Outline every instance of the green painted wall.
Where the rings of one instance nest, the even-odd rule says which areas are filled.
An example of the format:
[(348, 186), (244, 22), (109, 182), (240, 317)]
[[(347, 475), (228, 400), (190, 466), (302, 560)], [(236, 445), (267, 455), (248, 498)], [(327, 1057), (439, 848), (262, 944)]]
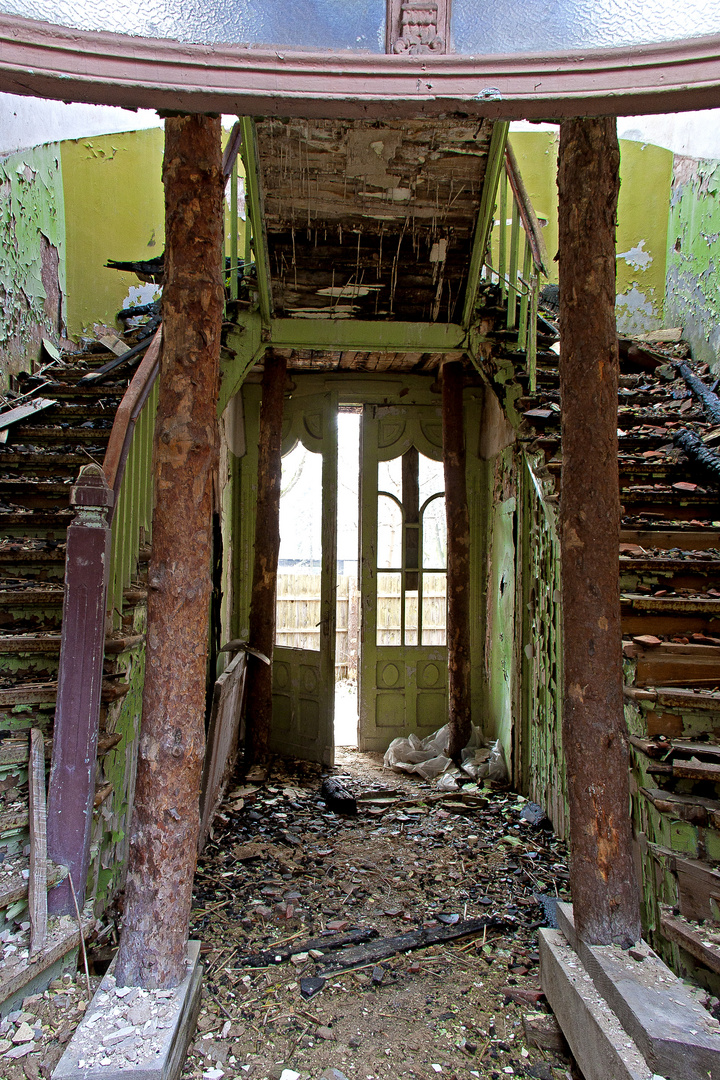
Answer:
[(132, 302), (145, 303), (160, 294), (155, 286), (142, 284), (135, 275), (105, 268), (107, 259), (141, 261), (162, 254), (164, 247), (164, 206), (162, 181), (163, 129), (139, 131), (63, 142), (62, 147), (62, 164), (65, 187), (65, 210), (67, 237), (68, 326), (70, 335), (76, 337), (98, 321), (114, 327), (116, 311)]
[(667, 324), (682, 326), (695, 358), (707, 362), (717, 370), (720, 365), (720, 282), (718, 278), (720, 259), (720, 162), (675, 157), (668, 234), (666, 318)]
[(58, 344), (63, 333), (65, 314), (65, 224), (62, 175), (59, 145), (51, 144), (5, 157), (0, 162), (0, 386), (6, 387), (9, 374), (30, 369), (39, 357), (43, 335)]
[[(673, 156), (671, 152), (653, 145), (621, 140), (621, 183), (618, 210), (617, 249), (617, 309), (618, 328), (621, 333), (645, 333), (663, 326), (663, 303), (665, 292), (668, 206), (671, 188)], [(542, 132), (511, 132), (510, 138), (528, 193), (539, 218), (547, 222), (544, 232), (549, 259), (550, 281), (557, 282), (557, 264), (554, 260), (558, 245), (556, 172), (557, 168), (558, 133)]]

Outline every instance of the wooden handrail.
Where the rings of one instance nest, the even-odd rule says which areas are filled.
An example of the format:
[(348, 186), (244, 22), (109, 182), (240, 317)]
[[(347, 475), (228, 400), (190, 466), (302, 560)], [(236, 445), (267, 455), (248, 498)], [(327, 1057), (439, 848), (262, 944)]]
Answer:
[(103, 470), (109, 486), (113, 489), (117, 502), (136, 420), (151, 390), (159, 371), (162, 340), (162, 326), (155, 333), (153, 340), (129, 385), (117, 410), (103, 462)]
[(546, 267), (548, 258), (545, 242), (538, 220), (522, 179), (514, 152), (508, 142), (506, 149), (506, 170), (509, 182), (519, 209), (521, 219), (532, 253), (535, 266), (537, 270), (548, 276)]

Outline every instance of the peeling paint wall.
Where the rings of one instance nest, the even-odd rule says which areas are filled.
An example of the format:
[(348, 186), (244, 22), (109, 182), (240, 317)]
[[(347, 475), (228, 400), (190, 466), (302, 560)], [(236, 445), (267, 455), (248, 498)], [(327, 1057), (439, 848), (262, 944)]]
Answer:
[[(670, 151), (653, 145), (621, 140), (620, 188), (617, 237), (617, 308), (618, 332), (628, 334), (647, 333), (662, 326), (667, 254), (667, 231), (673, 157)], [(558, 143), (558, 131), (521, 132), (511, 132), (511, 141), (529, 197), (541, 222), (546, 222), (544, 232), (550, 263), (550, 281), (557, 282), (557, 193), (556, 182)]]
[(22, 370), (30, 371), (40, 355), (42, 337), (45, 336), (57, 345), (65, 334), (65, 222), (60, 147), (54, 143), (3, 158), (0, 162), (0, 383), (6, 388), (9, 375)]
[(75, 338), (98, 322), (114, 326), (116, 312), (125, 306), (148, 302), (161, 294), (158, 286), (142, 284), (134, 273), (105, 268), (107, 260), (129, 261), (148, 260), (162, 254), (164, 249), (164, 196), (162, 182), (164, 134), (161, 128), (69, 141), (61, 143), (67, 238), (68, 329)]
[(674, 163), (668, 237), (666, 315), (666, 324), (682, 326), (685, 338), (690, 342), (694, 358), (708, 363), (717, 371), (720, 367), (720, 281), (718, 275), (720, 268), (720, 162), (716, 160), (701, 160), (677, 156)]

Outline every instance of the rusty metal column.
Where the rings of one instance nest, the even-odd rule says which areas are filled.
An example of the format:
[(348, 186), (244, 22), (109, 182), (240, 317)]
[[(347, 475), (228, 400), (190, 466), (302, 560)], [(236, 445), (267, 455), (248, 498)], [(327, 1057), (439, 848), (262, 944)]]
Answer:
[[(88, 872), (104, 653), (106, 596), (111, 546), (111, 532), (107, 518), (115, 498), (99, 465), (88, 465), (82, 469), (71, 494), (71, 504), (77, 512), (67, 531), (67, 539), (61, 643), (48, 803), (47, 840), (48, 858), (69, 868), (79, 905), (83, 905)], [(50, 911), (57, 914), (74, 914), (75, 909), (68, 879), (49, 892), (48, 905)]]
[(570, 879), (576, 930), (587, 944), (628, 943), (640, 937), (638, 886), (633, 859), (629, 801), (629, 755), (623, 709), (619, 583), (620, 504), (617, 453), (618, 354), (615, 321), (615, 239), (619, 158), (615, 118), (573, 119), (561, 123), (559, 169), (560, 384), (562, 408), (562, 480), (561, 511), (564, 660), (563, 739), (568, 779), (571, 844)]
[(219, 364), (224, 297), (221, 265), (224, 221), (220, 117), (183, 114), (166, 118), (164, 167), (166, 253), (163, 298), (163, 344), (154, 445), (155, 500), (148, 582), (147, 667), (144, 688), (136, 790), (131, 828), (124, 921), (115, 974), (120, 984), (150, 988), (175, 986), (185, 978), (188, 930), (199, 829), (199, 793), (205, 742), (205, 701), (211, 585), (212, 519), (218, 458), (218, 420)]

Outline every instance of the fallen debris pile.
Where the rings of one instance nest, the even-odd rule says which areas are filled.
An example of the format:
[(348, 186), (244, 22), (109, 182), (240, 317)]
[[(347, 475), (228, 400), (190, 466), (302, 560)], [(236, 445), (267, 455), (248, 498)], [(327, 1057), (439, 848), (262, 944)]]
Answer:
[(383, 771), (380, 756), (344, 751), (332, 776), (356, 802), (357, 816), (330, 811), (321, 791), (320, 769), (300, 763), (274, 766), (265, 785), (245, 783), (229, 792), (198, 867), (191, 936), (202, 938), (206, 975), (198, 1032), (183, 1072), (184, 1080), (213, 1080), (248, 1076), (256, 1080), (388, 1077), (527, 1077), (536, 1080), (566, 1080), (570, 1066), (559, 1051), (540, 1048), (524, 1036), (522, 1015), (543, 1008), (534, 930), (547, 921), (539, 897), (551, 902), (566, 892), (565, 846), (549, 831), (543, 813), (516, 794), (470, 783), (453, 793), (415, 777)]

